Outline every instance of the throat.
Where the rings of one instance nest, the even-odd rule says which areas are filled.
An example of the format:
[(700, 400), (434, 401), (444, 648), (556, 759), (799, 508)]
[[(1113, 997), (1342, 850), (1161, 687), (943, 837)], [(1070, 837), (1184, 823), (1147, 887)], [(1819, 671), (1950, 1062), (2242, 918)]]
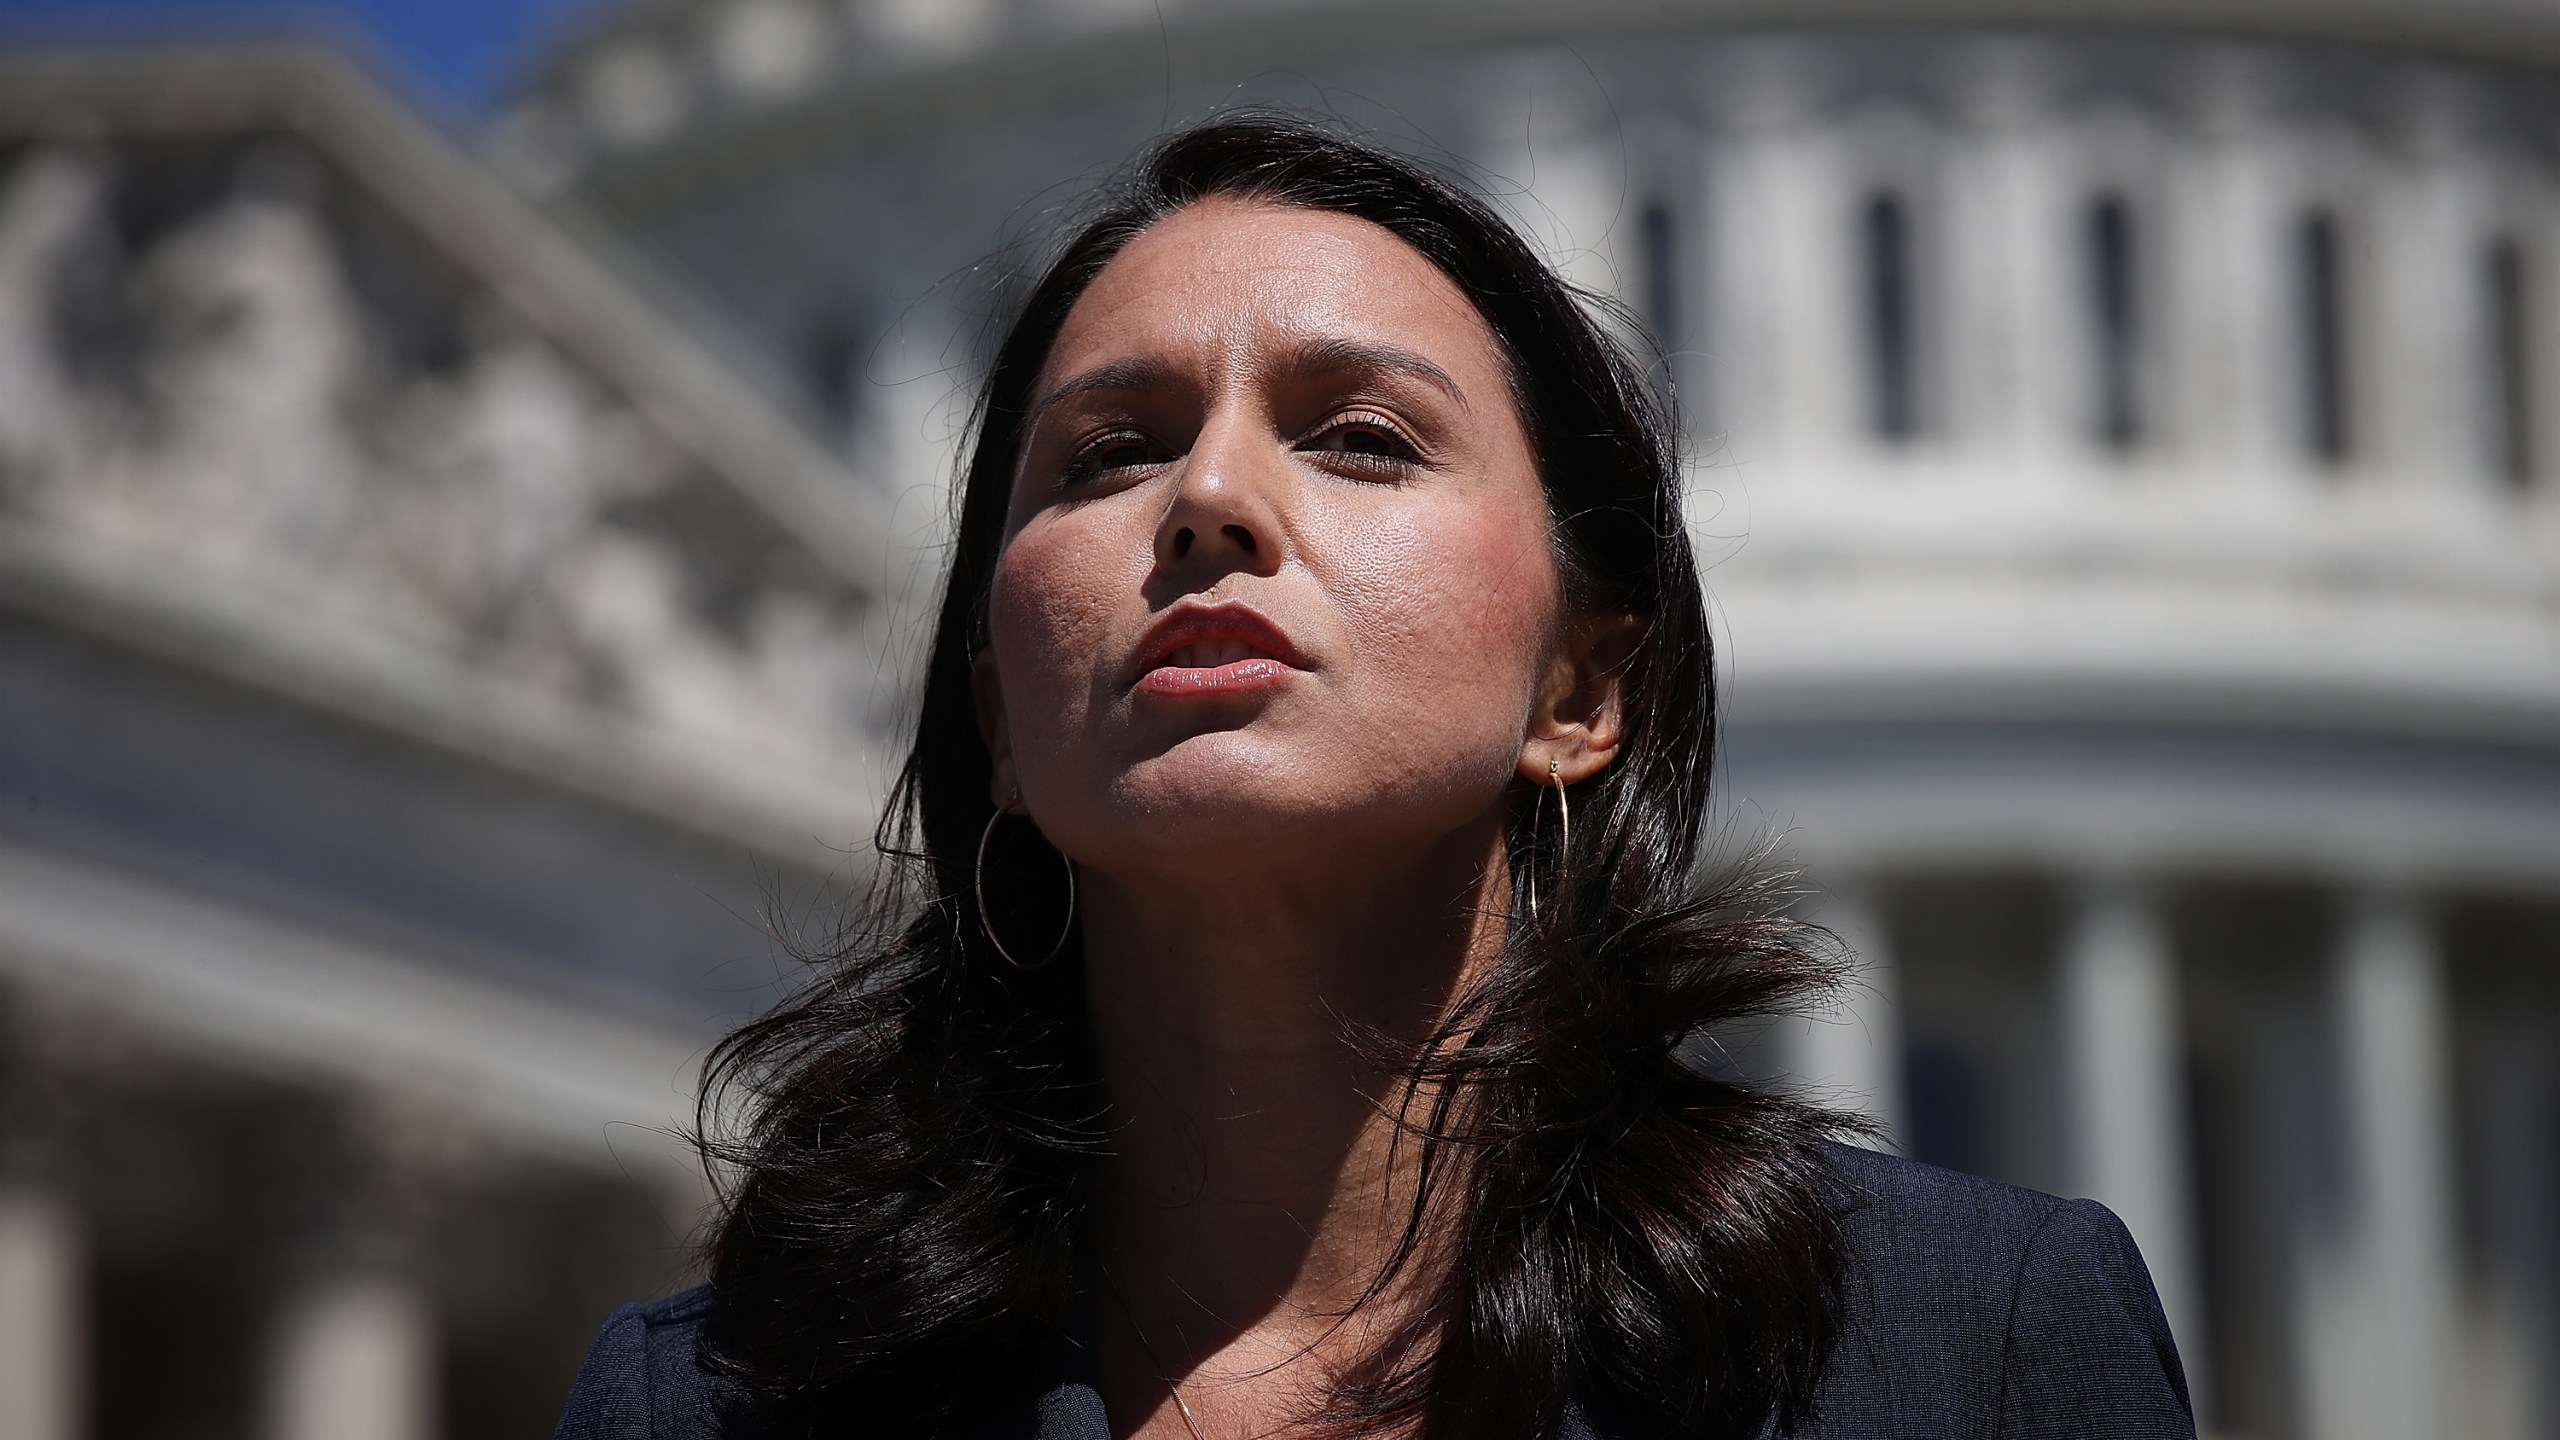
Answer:
[(1145, 1415), (1147, 1436), (1186, 1440), (1194, 1423), (1210, 1438), (1295, 1433), (1392, 1337), (1408, 1329), (1446, 1269), (1429, 1225), (1413, 1226), (1432, 1091), (1412, 1084), (1415, 1058), (1436, 1039), (1465, 990), (1498, 955), (1507, 924), (1498, 826), (1406, 873), (1348, 877), (1317, 892), (1154, 887), (1097, 869), (1088, 880), (1084, 934), (1089, 1031), (1110, 1111), (1106, 1148), (1090, 1160), (1085, 1258), (1106, 1400), (1118, 1424)]

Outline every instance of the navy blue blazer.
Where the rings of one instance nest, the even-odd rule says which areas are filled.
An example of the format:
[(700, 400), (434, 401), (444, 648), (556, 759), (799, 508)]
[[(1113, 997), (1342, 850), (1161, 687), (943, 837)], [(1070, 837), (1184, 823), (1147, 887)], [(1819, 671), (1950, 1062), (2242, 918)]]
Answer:
[[(1790, 1433), (1799, 1440), (2025, 1440), (2194, 1440), (2195, 1420), (2179, 1358), (2145, 1265), (2125, 1227), (2103, 1205), (2055, 1197), (1867, 1151), (1834, 1146), (1834, 1160), (1854, 1199), (1843, 1217), (1852, 1251), (1844, 1329), (1826, 1366), (1811, 1420)], [(653, 1305), (624, 1307), (607, 1320), (579, 1375), (557, 1433), (559, 1440), (719, 1440), (722, 1391), (695, 1363), (695, 1345), (708, 1294), (699, 1288)], [(1110, 1425), (1092, 1382), (1071, 1372), (1022, 1415), (1017, 1440), (1110, 1440)], [(1605, 1417), (1573, 1413), (1556, 1440), (1610, 1440)]]

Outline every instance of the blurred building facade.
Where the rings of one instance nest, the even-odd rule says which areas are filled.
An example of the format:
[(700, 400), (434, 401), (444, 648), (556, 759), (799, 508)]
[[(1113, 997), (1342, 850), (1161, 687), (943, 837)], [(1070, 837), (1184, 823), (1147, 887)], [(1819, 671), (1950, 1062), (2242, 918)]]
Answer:
[[(503, 187), (326, 60), (206, 52), (34, 62), (0, 78), (0, 985), (9, 1027), (0, 1225), (0, 1435), (528, 1433), (606, 1302), (668, 1284), (699, 1182), (641, 1127), (678, 1118), (701, 1044), (770, 991), (758, 909), (823, 891), (866, 824), (974, 366), (1035, 242), (1109, 166), (1170, 124), (1259, 100), (1327, 111), (1469, 174), (1586, 285), (1621, 295), (1661, 340), (1698, 448), (1693, 521), (1722, 613), (1734, 834), (1785, 829), (1865, 963), (1845, 1013), (1758, 1037), (1754, 1062), (1870, 1108), (1915, 1155), (2114, 1205), (2151, 1258), (2213, 1433), (2261, 1438), (2560, 1435), (2560, 189), (2560, 7), (2533, 0), (1800, 4), (1030, 0), (634, 0), (557, 54), (487, 137)], [(175, 1304), (204, 1306), (184, 1399), (125, 1397)]]
[(766, 935), (834, 892), (869, 821), (879, 656), (881, 528), (787, 396), (597, 241), (563, 233), (348, 63), (315, 50), (179, 50), (0, 56), (0, 1436), (388, 1440), (548, 1434), (589, 1334), (614, 1303), (679, 1286), (706, 1182), (679, 1139), (701, 1054), (726, 1022), (763, 1006), (785, 968)]
[(2111, 1203), (2153, 1262), (2214, 1432), (2263, 1437), (2560, 1435), (2560, 387), (2560, 8), (2546, 3), (1904, 4), (1117, 3), (1113, 0), (696, 0), (625, 6), (560, 56), (493, 131), (493, 154), (524, 185), (643, 237), (833, 400), (844, 453), (892, 499), (943, 483), (958, 402), (1033, 237), (1150, 134), (1224, 106), (1268, 101), (1323, 110), (1472, 175), (1585, 284), (1623, 296), (1661, 339), (1699, 447), (1694, 527), (1712, 556), (1734, 723), (1723, 774), (1737, 829), (1784, 827), (1869, 967), (1851, 1013), (1766, 1036), (1769, 1063), (1869, 1106), (1921, 1157)]

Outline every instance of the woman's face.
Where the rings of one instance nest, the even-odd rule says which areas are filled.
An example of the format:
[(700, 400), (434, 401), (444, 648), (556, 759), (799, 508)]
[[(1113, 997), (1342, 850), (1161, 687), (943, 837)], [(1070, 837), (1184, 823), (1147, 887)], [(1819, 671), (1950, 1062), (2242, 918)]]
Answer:
[(992, 647), (975, 674), (1000, 805), (1012, 790), (1063, 854), (1107, 874), (1219, 869), (1243, 860), (1289, 869), (1378, 864), (1496, 822), (1557, 666), (1560, 592), (1544, 495), (1495, 337), (1454, 282), (1383, 227), (1332, 213), (1212, 199), (1156, 223), (1113, 259), (1070, 311), (1037, 383), (991, 596)]

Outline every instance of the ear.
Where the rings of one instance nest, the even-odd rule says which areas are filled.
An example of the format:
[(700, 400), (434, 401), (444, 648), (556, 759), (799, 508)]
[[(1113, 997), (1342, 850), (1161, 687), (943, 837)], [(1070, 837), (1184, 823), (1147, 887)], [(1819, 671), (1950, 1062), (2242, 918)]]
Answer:
[(990, 756), (990, 802), (1000, 810), (1020, 808), (1016, 797), (1019, 781), (1011, 750), (1010, 735), (1000, 678), (991, 653), (981, 653), (973, 660), (970, 677), (974, 709), (981, 738)]
[(1549, 786), (1556, 777), (1571, 785), (1597, 774), (1615, 759), (1623, 734), (1624, 689), (1628, 664), (1645, 630), (1643, 619), (1629, 613), (1602, 613), (1574, 622), (1552, 663), (1533, 715), (1516, 773), (1536, 786)]

